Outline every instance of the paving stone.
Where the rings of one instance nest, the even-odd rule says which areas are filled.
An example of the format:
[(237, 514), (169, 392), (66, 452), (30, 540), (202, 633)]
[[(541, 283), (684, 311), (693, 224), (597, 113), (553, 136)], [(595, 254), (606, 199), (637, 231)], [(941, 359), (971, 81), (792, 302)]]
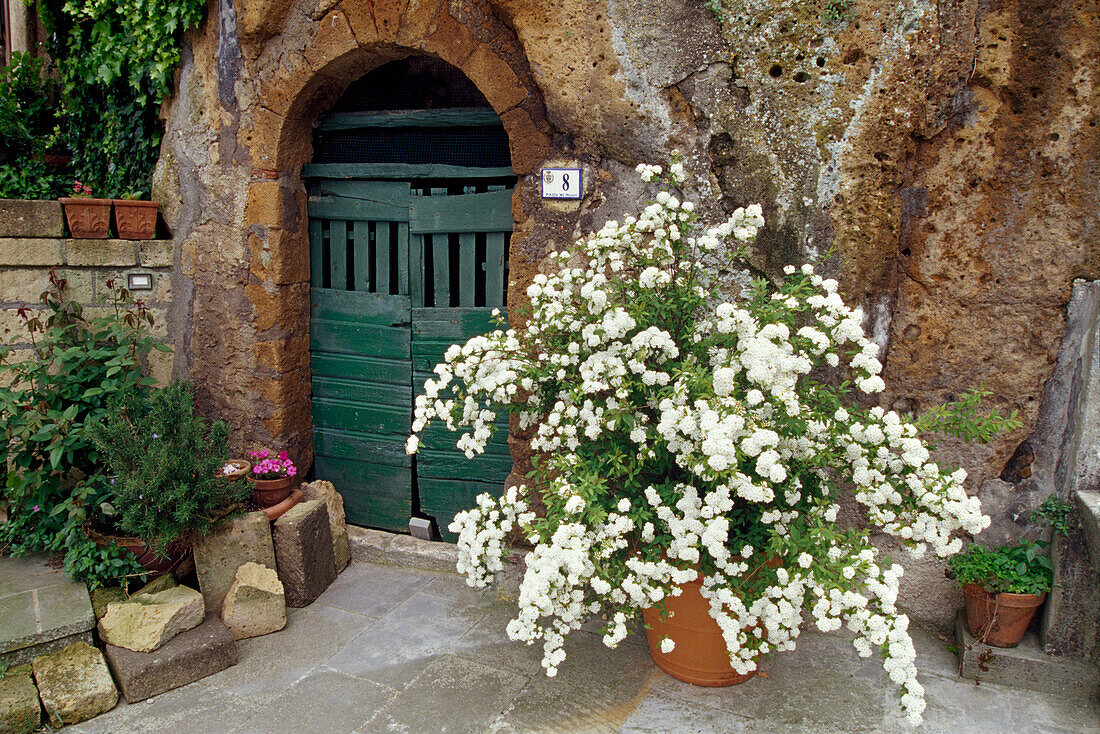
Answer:
[[(369, 726), (372, 731), (412, 731), (424, 734), (434, 733), (459, 734), (482, 732), (505, 710), (527, 682), (527, 678), (459, 658), (444, 656), (430, 663), (419, 676), (381, 710), (378, 716)], [(430, 711), (426, 711), (423, 703), (429, 697), (432, 703)], [(469, 701), (477, 701), (479, 705), (471, 706)]]
[(316, 604), (288, 615), (288, 625), (282, 630), (273, 634), (238, 641), (240, 663), (204, 680), (200, 685), (218, 688), (262, 705), (281, 697), (289, 687), (331, 658), (374, 622), (366, 617)]
[(99, 631), (102, 638), (109, 644), (140, 652), (150, 652), (159, 648), (178, 634), (202, 623), (205, 616), (203, 597), (199, 592), (184, 586), (177, 586), (152, 594), (138, 594), (127, 600), (109, 603), (107, 612), (99, 622)]
[(52, 726), (77, 723), (92, 718), (113, 708), (118, 700), (118, 693), (102, 654), (99, 650), (85, 643), (78, 642), (52, 653), (36, 658), (33, 662), (34, 677), (42, 703)]
[(328, 661), (329, 667), (358, 677), (362, 677), (395, 688), (402, 688), (415, 678), (438, 656), (452, 653), (460, 646), (459, 639), (479, 622), (491, 609), (492, 600), (476, 603), (444, 598), (417, 592), (389, 612)]
[(307, 501), (317, 499), (325, 502), (329, 517), (333, 542), (333, 549), (335, 565), (337, 574), (341, 573), (347, 566), (350, 561), (350, 552), (347, 527), (345, 521), (345, 512), (342, 497), (331, 482), (321, 480), (306, 484), (300, 485)]
[(50, 566), (45, 555), (24, 558), (0, 558), (0, 664), (13, 665), (30, 661), (35, 657), (55, 650), (82, 639), (90, 640), (90, 631), (96, 623), (86, 585), (72, 581), (63, 572)]
[(232, 584), (238, 568), (243, 564), (250, 561), (272, 568), (276, 567), (275, 553), (272, 539), (271, 524), (264, 513), (257, 511), (224, 521), (217, 526), (213, 531), (193, 544), (196, 572), (208, 613), (220, 613), (225, 595)]
[(38, 729), (41, 723), (41, 705), (29, 666), (24, 666), (18, 670), (10, 670), (0, 678), (0, 734), (28, 734)]
[(671, 731), (680, 734), (733, 734), (749, 731), (752, 724), (751, 720), (722, 710), (688, 702), (677, 697), (646, 694), (618, 731), (622, 734), (666, 734)]
[(107, 644), (106, 659), (128, 703), (134, 703), (201, 679), (228, 668), (238, 662), (238, 652), (233, 635), (216, 617), (210, 616), (201, 624), (176, 636), (154, 652), (138, 652)]
[[(258, 706), (256, 702), (205, 685), (198, 682), (131, 705), (122, 700), (114, 710), (76, 726), (65, 728), (65, 734), (222, 734), (257, 714)], [(258, 720), (266, 720), (261, 712)]]
[(287, 621), (284, 589), (275, 570), (261, 565), (249, 562), (239, 568), (234, 582), (224, 600), (222, 612), (222, 621), (236, 640), (273, 633), (285, 627)]
[(375, 717), (379, 710), (397, 694), (393, 689), (327, 669), (321, 668), (310, 673), (290, 687), (260, 715), (233, 729), (231, 734), (271, 734), (273, 721), (282, 732), (309, 732), (321, 729), (328, 732), (352, 732)]
[(433, 577), (429, 574), (412, 570), (363, 564), (358, 562), (350, 566), (317, 600), (318, 603), (373, 617), (381, 617), (430, 582)]
[(278, 574), (284, 588), (287, 607), (303, 607), (311, 603), (335, 580), (336, 574), (331, 528), (325, 503), (319, 500), (311, 500), (297, 505), (275, 521), (273, 528)]
[(1065, 696), (1100, 697), (1100, 670), (1087, 662), (1044, 653), (1034, 632), (1027, 633), (1019, 645), (1013, 648), (993, 647), (979, 642), (970, 632), (966, 623), (965, 612), (959, 611), (956, 622), (956, 641), (961, 659), (960, 676), (967, 680), (994, 683)]

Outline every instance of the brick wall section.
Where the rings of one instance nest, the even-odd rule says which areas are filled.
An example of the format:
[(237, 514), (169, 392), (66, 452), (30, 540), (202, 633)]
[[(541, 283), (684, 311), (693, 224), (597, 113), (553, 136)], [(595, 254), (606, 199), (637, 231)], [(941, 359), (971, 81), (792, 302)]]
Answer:
[[(75, 239), (57, 236), (0, 236), (0, 342), (11, 343), (13, 336), (23, 336), (25, 331), (17, 310), (24, 305), (40, 309), (39, 296), (48, 286), (50, 268), (56, 268), (59, 275), (67, 280), (71, 297), (93, 310), (109, 292), (107, 281), (113, 277), (124, 283), (129, 273), (148, 273), (152, 275), (153, 287), (152, 291), (135, 291), (135, 297), (148, 303), (155, 320), (153, 333), (172, 344), (167, 328), (167, 314), (172, 301), (171, 270), (174, 253), (174, 240)], [(42, 233), (58, 235), (60, 228), (46, 225), (48, 217), (35, 217), (19, 223), (11, 213), (25, 211), (28, 204), (34, 204), (36, 209), (61, 208), (56, 202), (25, 202), (0, 200), (0, 234), (9, 235)], [(154, 352), (150, 357), (150, 374), (163, 384), (172, 376), (173, 357), (171, 353)]]

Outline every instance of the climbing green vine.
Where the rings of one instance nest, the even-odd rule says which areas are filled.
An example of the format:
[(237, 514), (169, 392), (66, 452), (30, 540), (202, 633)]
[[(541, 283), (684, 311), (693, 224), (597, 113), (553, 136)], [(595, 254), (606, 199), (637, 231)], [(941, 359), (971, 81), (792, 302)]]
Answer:
[(58, 102), (55, 111), (58, 132), (51, 152), (69, 155), (72, 160), (66, 173), (90, 185), (97, 196), (116, 197), (135, 190), (148, 194), (162, 136), (162, 127), (158, 117), (159, 104), (172, 94), (172, 76), (180, 61), (183, 33), (199, 24), (205, 15), (206, 0), (33, 0), (47, 35), (46, 50), (54, 63)]

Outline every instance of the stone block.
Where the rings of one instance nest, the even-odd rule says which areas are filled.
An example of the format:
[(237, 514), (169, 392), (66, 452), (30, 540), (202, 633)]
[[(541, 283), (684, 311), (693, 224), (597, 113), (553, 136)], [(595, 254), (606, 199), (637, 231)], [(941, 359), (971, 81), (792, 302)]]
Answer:
[(455, 571), (458, 557), (457, 546), (450, 543), (424, 540), (407, 535), (396, 535), (385, 550), (385, 562), (389, 564), (436, 571)]
[(380, 564), (386, 563), (386, 549), (396, 536), (395, 534), (379, 530), (364, 528), (352, 525), (347, 527), (350, 557), (361, 562)]
[(135, 595), (148, 594), (155, 594), (179, 586), (179, 584), (172, 573), (166, 573), (148, 582), (135, 592)]
[(64, 240), (58, 239), (33, 238), (0, 238), (0, 265), (7, 266), (57, 266), (65, 264), (61, 248)]
[(1086, 662), (1044, 653), (1034, 632), (1029, 632), (1017, 647), (1011, 648), (992, 647), (978, 641), (969, 631), (964, 610), (960, 611), (956, 617), (955, 636), (961, 658), (960, 676), (965, 679), (1007, 685), (1056, 695), (1088, 698), (1095, 697), (1100, 689), (1100, 669)]
[(113, 266), (135, 266), (137, 262), (134, 242), (130, 240), (112, 239), (70, 239), (64, 241), (66, 245), (66, 263), (71, 266), (92, 266), (96, 267)]
[(307, 501), (312, 500), (320, 500), (324, 502), (328, 512), (334, 546), (334, 555), (337, 573), (341, 572), (347, 565), (350, 560), (348, 545), (348, 537), (345, 522), (345, 511), (342, 497), (331, 482), (320, 480), (301, 485), (301, 489)]
[(211, 533), (193, 543), (194, 555), (197, 575), (208, 613), (220, 614), (224, 598), (235, 578), (237, 569), (246, 562), (252, 562), (272, 568), (276, 567), (276, 558), (272, 538), (271, 524), (263, 512), (253, 512), (221, 522)]
[(0, 559), (0, 662), (7, 665), (22, 663), (80, 639), (90, 639), (89, 631), (96, 625), (86, 585), (71, 581), (65, 574), (50, 568), (44, 561), (36, 558), (20, 559)]
[(64, 236), (64, 219), (62, 205), (56, 200), (0, 200), (0, 237), (60, 238)]
[(512, 109), (524, 101), (529, 92), (506, 61), (496, 55), (489, 45), (479, 45), (463, 64), (462, 69), (468, 78), (475, 83), (495, 110), (499, 113)]
[(106, 649), (106, 659), (128, 703), (134, 703), (195, 681), (230, 667), (238, 662), (238, 651), (232, 634), (215, 616), (209, 616), (202, 624), (180, 634), (154, 652), (136, 652), (124, 648), (108, 645)]
[(107, 608), (110, 603), (124, 601), (128, 599), (129, 595), (125, 590), (120, 587), (101, 587), (92, 591), (90, 595), (94, 615), (97, 622), (107, 613)]
[(199, 592), (184, 586), (177, 586), (152, 594), (137, 594), (127, 600), (110, 603), (105, 614), (98, 624), (101, 637), (109, 644), (140, 652), (150, 652), (157, 649), (181, 632), (192, 628), (202, 623), (205, 613), (203, 597)]
[(249, 562), (240, 567), (223, 603), (222, 620), (236, 640), (268, 634), (284, 628), (287, 621), (284, 588), (275, 569)]
[(172, 267), (174, 255), (174, 241), (169, 239), (161, 239), (159, 240), (144, 240), (138, 242), (139, 264), (143, 267)]
[(1085, 542), (1089, 552), (1093, 567), (1100, 570), (1100, 489), (1079, 490), (1075, 492), (1074, 498), (1077, 512), (1083, 531)]
[(306, 607), (329, 586), (336, 576), (331, 528), (325, 503), (319, 500), (311, 500), (298, 505), (274, 522), (274, 540), (279, 578), (283, 583), (287, 607)]
[(28, 734), (38, 729), (41, 723), (41, 707), (38, 694), (30, 670), (25, 668), (21, 670), (12, 670), (0, 678), (0, 734)]
[(118, 702), (118, 693), (103, 656), (98, 649), (82, 642), (76, 642), (58, 651), (36, 658), (33, 662), (33, 672), (39, 695), (51, 725), (55, 727), (82, 722), (110, 710)]

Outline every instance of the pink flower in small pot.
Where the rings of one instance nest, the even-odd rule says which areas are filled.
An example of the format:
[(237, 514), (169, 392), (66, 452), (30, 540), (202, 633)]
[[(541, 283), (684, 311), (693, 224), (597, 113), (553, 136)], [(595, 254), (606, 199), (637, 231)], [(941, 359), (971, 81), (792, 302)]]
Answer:
[(271, 458), (271, 453), (265, 449), (248, 453), (254, 464), (251, 473), (252, 478), (260, 480), (269, 480), (296, 476), (297, 469), (284, 451), (279, 453), (276, 458)]

